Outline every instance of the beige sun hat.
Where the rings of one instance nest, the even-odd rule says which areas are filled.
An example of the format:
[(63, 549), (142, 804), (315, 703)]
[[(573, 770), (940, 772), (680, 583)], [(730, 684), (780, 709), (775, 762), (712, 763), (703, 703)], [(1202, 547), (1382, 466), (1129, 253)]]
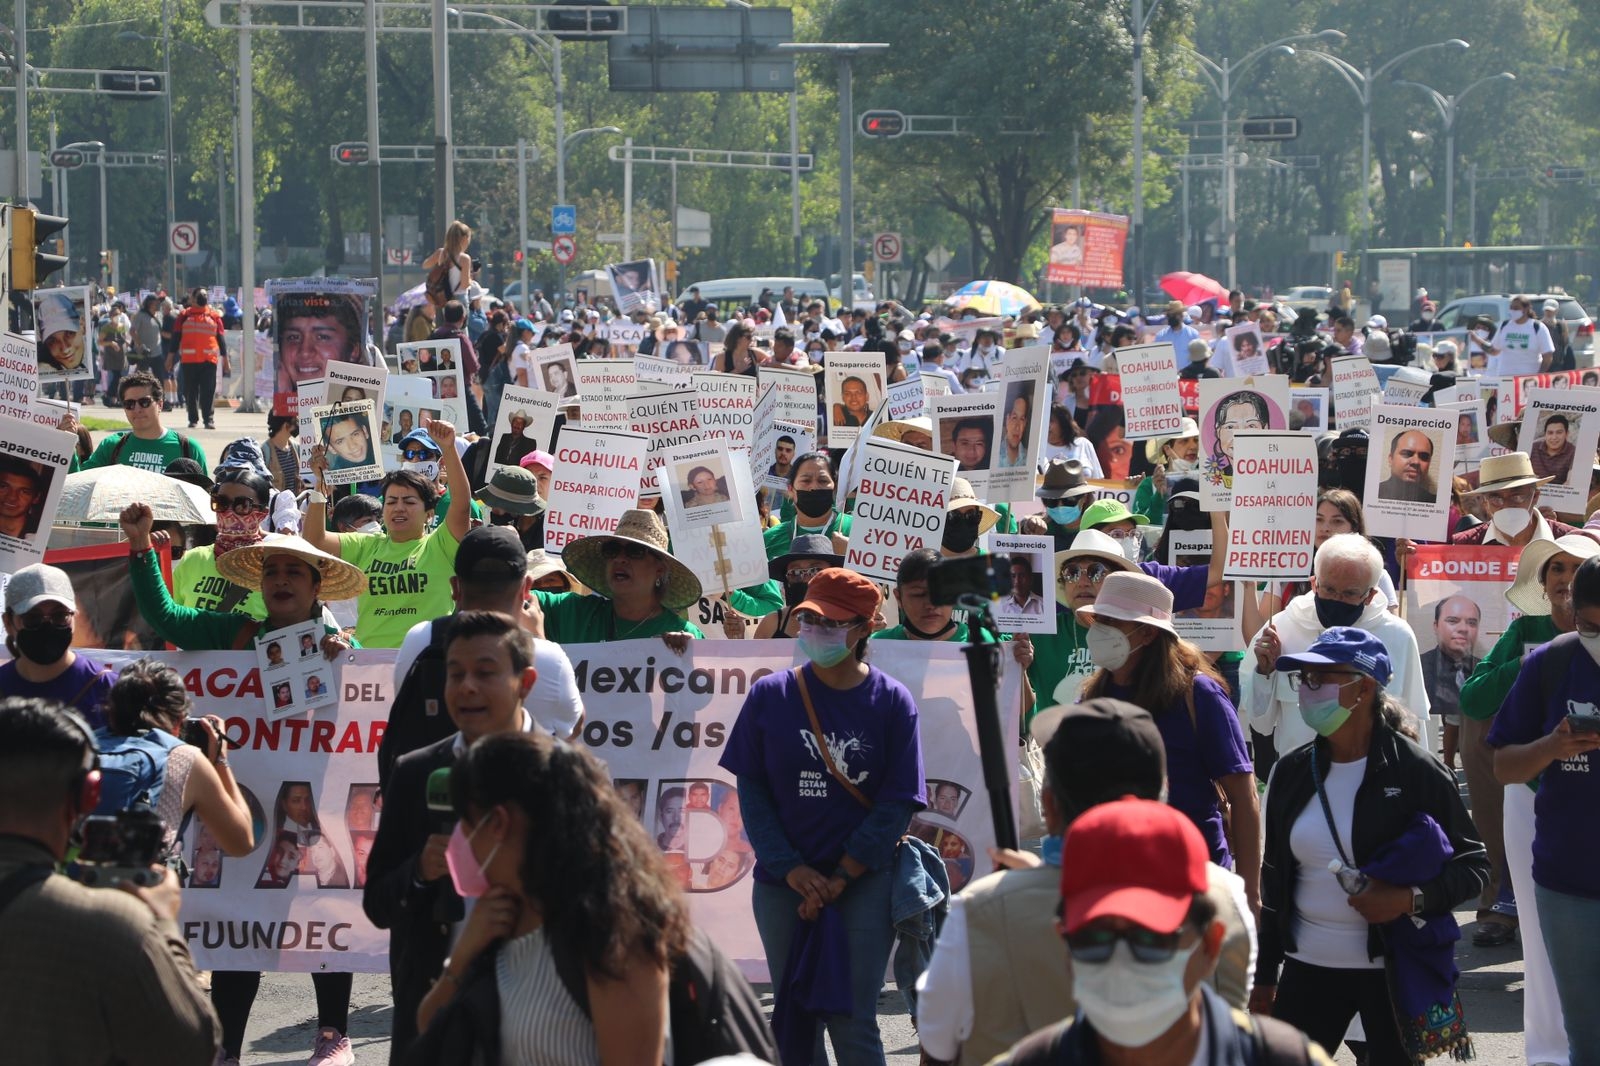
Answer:
[(1000, 516), (998, 510), (979, 501), (969, 481), (961, 477), (955, 477), (952, 482), (949, 501), (947, 509), (951, 511), (971, 507), (979, 508), (983, 515), (979, 528), (979, 535), (987, 533), (998, 523)]
[(1179, 431), (1173, 435), (1154, 438), (1147, 441), (1145, 447), (1146, 458), (1153, 465), (1160, 464), (1162, 460), (1162, 451), (1165, 445), (1174, 441), (1192, 438), (1200, 438), (1200, 429), (1196, 420), (1185, 416), (1181, 420)]
[(614, 532), (581, 537), (571, 542), (562, 553), (568, 573), (605, 598), (612, 596), (607, 569), (600, 550), (606, 541), (617, 540), (640, 545), (667, 565), (666, 584), (661, 591), (662, 605), (671, 610), (679, 610), (697, 601), (702, 595), (702, 584), (690, 569), (671, 554), (668, 532), (658, 516), (652, 511), (632, 509), (625, 512)]
[(366, 576), (360, 568), (313, 546), (298, 536), (274, 533), (266, 535), (256, 544), (236, 548), (216, 558), (215, 565), (220, 576), (243, 588), (260, 591), (264, 560), (269, 556), (283, 554), (294, 556), (317, 570), (322, 575), (318, 598), (324, 601), (339, 601), (353, 598), (366, 590)]
[(1505, 599), (1525, 615), (1549, 616), (1552, 612), (1552, 606), (1543, 587), (1543, 570), (1550, 559), (1560, 553), (1570, 554), (1582, 561), (1600, 556), (1600, 541), (1586, 532), (1573, 532), (1554, 540), (1536, 539), (1526, 545), (1519, 558), (1516, 579), (1505, 594)]
[(902, 441), (907, 432), (922, 432), (931, 438), (935, 435), (931, 418), (923, 417), (915, 417), (906, 419), (887, 420), (874, 427), (873, 436), (898, 442)]
[(1077, 533), (1069, 548), (1056, 553), (1054, 559), (1056, 574), (1056, 596), (1058, 604), (1071, 607), (1061, 575), (1063, 564), (1078, 559), (1094, 559), (1122, 571), (1133, 571), (1134, 566), (1123, 553), (1120, 545), (1109, 535), (1097, 529), (1087, 529)]
[(1550, 477), (1539, 478), (1534, 472), (1529, 454), (1522, 452), (1511, 452), (1506, 454), (1488, 457), (1482, 460), (1479, 472), (1479, 485), (1467, 495), (1499, 491), (1529, 485), (1544, 485), (1555, 479)]
[(1105, 618), (1151, 625), (1177, 635), (1173, 620), (1174, 595), (1160, 581), (1141, 572), (1121, 572), (1107, 575), (1102, 582), (1094, 603), (1077, 609), (1076, 615), (1080, 624), (1091, 625), (1098, 619)]

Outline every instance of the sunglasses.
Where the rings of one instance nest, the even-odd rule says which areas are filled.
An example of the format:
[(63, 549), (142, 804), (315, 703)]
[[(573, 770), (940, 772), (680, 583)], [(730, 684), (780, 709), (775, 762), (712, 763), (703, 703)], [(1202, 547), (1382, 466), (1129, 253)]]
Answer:
[(807, 583), (819, 574), (823, 568), (818, 566), (802, 569), (789, 569), (786, 574), (786, 581), (794, 584)]
[(150, 397), (140, 397), (123, 400), (123, 406), (127, 408), (147, 409), (159, 401)]
[(814, 612), (806, 611), (796, 613), (795, 618), (800, 624), (810, 626), (825, 631), (846, 631), (861, 624), (863, 620), (847, 621), (834, 621)]
[(1170, 961), (1177, 952), (1181, 938), (1181, 931), (1164, 934), (1137, 927), (1124, 930), (1091, 927), (1063, 936), (1074, 962), (1091, 963), (1104, 963), (1110, 960), (1118, 941), (1126, 941), (1135, 960), (1140, 963), (1155, 964)]
[(1111, 568), (1103, 564), (1096, 563), (1088, 566), (1068, 565), (1061, 570), (1061, 579), (1069, 584), (1085, 579), (1094, 585), (1100, 584), (1108, 574), (1112, 572)]
[(422, 448), (408, 448), (402, 452), (402, 458), (406, 461), (424, 461), (429, 459), (434, 453)]
[(246, 516), (252, 513), (266, 510), (254, 498), (242, 497), (228, 497), (213, 495), (211, 501), (212, 511), (219, 513), (229, 511), (238, 516)]
[(603, 559), (612, 560), (622, 556), (635, 561), (647, 558), (651, 551), (643, 545), (628, 543), (616, 540), (608, 540), (601, 545), (600, 553)]

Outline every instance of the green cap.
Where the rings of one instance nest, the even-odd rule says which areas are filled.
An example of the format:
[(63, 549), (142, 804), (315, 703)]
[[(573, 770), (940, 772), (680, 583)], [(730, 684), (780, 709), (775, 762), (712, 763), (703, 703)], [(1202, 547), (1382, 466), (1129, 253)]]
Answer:
[(1079, 524), (1080, 530), (1092, 529), (1107, 524), (1130, 519), (1137, 525), (1148, 525), (1150, 520), (1144, 516), (1130, 512), (1126, 505), (1115, 499), (1102, 499), (1087, 507)]

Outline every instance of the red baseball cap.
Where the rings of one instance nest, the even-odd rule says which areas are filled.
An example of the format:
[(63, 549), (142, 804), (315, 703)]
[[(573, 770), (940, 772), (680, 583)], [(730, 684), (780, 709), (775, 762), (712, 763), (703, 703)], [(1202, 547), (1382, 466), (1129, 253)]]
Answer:
[(832, 621), (852, 621), (859, 618), (872, 619), (881, 603), (881, 595), (877, 586), (863, 575), (841, 567), (831, 567), (821, 571), (809, 581), (806, 597), (795, 609), (813, 611)]
[(1163, 803), (1131, 797), (1093, 807), (1072, 823), (1065, 840), (1062, 859), (1061, 891), (1066, 932), (1072, 933), (1103, 917), (1120, 917), (1160, 934), (1179, 930), (1192, 905), (1194, 896), (1207, 890), (1209, 851), (1200, 832), (1186, 815)]

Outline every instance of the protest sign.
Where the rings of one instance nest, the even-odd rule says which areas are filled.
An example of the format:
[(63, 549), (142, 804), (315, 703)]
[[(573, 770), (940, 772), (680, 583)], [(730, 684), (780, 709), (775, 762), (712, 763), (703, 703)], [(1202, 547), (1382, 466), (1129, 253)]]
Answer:
[[(311, 451), (319, 441), (319, 428), (312, 414), (312, 408), (327, 405), (325, 378), (313, 378), (299, 382), (294, 396), (285, 402), (298, 423), (298, 435), (296, 439), (297, 456), (302, 470), (310, 470)], [(385, 403), (382, 440), (387, 440), (387, 430), (390, 420), (390, 405)]]
[(377, 410), (384, 401), (388, 374), (387, 368), (381, 364), (373, 366), (345, 363), (330, 363), (323, 381), (324, 385), (320, 403), (328, 404), (371, 400)]
[(1225, 576), (1228, 580), (1297, 579), (1309, 577), (1313, 563), (1317, 491), (1317, 456), (1315, 439), (1303, 433), (1252, 431), (1239, 431), (1235, 440), (1228, 543), (1226, 547)]
[(655, 472), (663, 463), (663, 454), (669, 449), (701, 439), (702, 435), (698, 414), (698, 399), (689, 389), (662, 389), (658, 391), (635, 395), (628, 398), (632, 431), (646, 437), (649, 442), (649, 453), (641, 484), (641, 491), (646, 494), (654, 494)]
[(98, 371), (98, 356), (91, 304), (92, 292), (88, 287), (77, 286), (36, 290), (32, 295), (36, 337), (36, 372), (39, 381), (47, 384), (70, 380), (94, 379)]
[(1435, 403), (1437, 409), (1459, 412), (1456, 437), (1455, 468), (1460, 471), (1474, 466), (1487, 454), (1487, 447), (1490, 443), (1485, 418), (1484, 401), (1480, 399), (1448, 403)]
[(1202, 510), (1226, 509), (1230, 504), (1234, 473), (1235, 443), (1240, 433), (1261, 430), (1288, 430), (1289, 389), (1287, 376), (1269, 375), (1264, 377), (1236, 379), (1206, 379), (1199, 382), (1201, 446), (1201, 467), (1199, 477)]
[[(634, 361), (636, 373), (641, 382), (659, 383), (668, 387), (688, 389), (692, 387), (693, 375), (706, 369), (705, 363), (652, 355), (635, 357)], [(681, 351), (686, 348), (692, 350), (701, 347), (690, 342), (676, 342), (668, 347), (668, 351)]]
[(768, 578), (765, 554), (757, 519), (748, 450), (702, 439), (668, 449), (652, 490), (661, 494), (675, 556), (698, 576), (707, 597), (725, 596), (736, 589), (764, 583)]
[(1125, 439), (1144, 440), (1170, 435), (1178, 430), (1183, 416), (1176, 359), (1172, 344), (1161, 343), (1121, 348), (1116, 352), (1122, 400), (1125, 410)]
[(884, 399), (886, 356), (881, 352), (841, 352), (829, 353), (824, 370), (825, 395), (828, 407), (827, 440), (829, 448), (843, 448), (855, 443), (865, 422)]
[(461, 344), (459, 338), (442, 338), (411, 342), (403, 342), (396, 346), (396, 357), (402, 373), (408, 375), (455, 369), (461, 363)]
[[(53, 399), (36, 394), (29, 399), (25, 415), (20, 416), (21, 420), (33, 425), (54, 429), (60, 425), (63, 418), (70, 413), (75, 419), (81, 416), (82, 404)], [(0, 404), (0, 413), (9, 417), (20, 417), (11, 410)]]
[(1363, 503), (1368, 535), (1406, 537), (1416, 541), (1441, 541), (1449, 539), (1448, 517), (1459, 411), (1380, 404), (1373, 408)]
[(376, 447), (377, 434), (373, 427), (374, 407), (372, 400), (313, 407), (311, 412), (327, 462), (325, 481), (330, 487), (380, 479), (384, 471)]
[(935, 427), (934, 442), (936, 451), (955, 458), (957, 463), (956, 473), (969, 480), (979, 500), (987, 500), (994, 448), (995, 430), (1002, 398), (999, 393), (967, 393), (936, 398), (932, 403)]
[[(1174, 625), (1179, 635), (1205, 651), (1236, 651), (1240, 648), (1241, 632), (1240, 601), (1236, 594), (1237, 582), (1225, 581), (1219, 585), (1208, 587), (1203, 603), (1199, 607), (1175, 612)], [(1213, 534), (1211, 530), (1174, 530), (1167, 532), (1170, 563), (1179, 566), (1207, 565), (1212, 557)]]
[(1328, 364), (1332, 382), (1332, 398), (1334, 425), (1339, 429), (1364, 428), (1369, 424), (1374, 398), (1381, 390), (1375, 369), (1366, 356), (1355, 355), (1332, 358)]
[(752, 421), (757, 399), (757, 380), (751, 377), (715, 372), (695, 373), (692, 378), (701, 430), (707, 438), (723, 438), (735, 447), (749, 448), (753, 444)]
[[(1521, 612), (1507, 600), (1506, 593), (1516, 578), (1521, 548), (1498, 545), (1472, 545), (1418, 544), (1405, 561), (1406, 577), (1402, 614), (1414, 633), (1421, 657), (1422, 677), (1431, 708), (1436, 713), (1456, 713), (1459, 707), (1459, 683), (1440, 685), (1449, 674), (1467, 678)], [(1537, 585), (1529, 592), (1542, 601), (1544, 595)]]
[(901, 420), (922, 417), (926, 414), (927, 396), (922, 379), (920, 375), (889, 385), (887, 392), (887, 400), (889, 405), (888, 418), (892, 420)]
[(607, 265), (605, 269), (612, 287), (613, 297), (620, 313), (624, 315), (631, 315), (636, 309), (652, 313), (660, 308), (658, 273), (654, 259), (647, 259)]
[[(1600, 438), (1600, 389), (1579, 388), (1559, 389), (1535, 387), (1528, 389), (1517, 450), (1529, 454), (1534, 475), (1555, 479), (1539, 488), (1540, 503), (1564, 513), (1584, 512), (1590, 495), (1593, 461)], [(1578, 461), (1579, 457), (1587, 457), (1588, 461)]]
[(1054, 540), (1048, 536), (1011, 535), (994, 533), (989, 536), (989, 551), (1008, 557), (1013, 590), (992, 604), (991, 609), (996, 627), (1003, 633), (1056, 633), (1056, 617), (1054, 594)]
[(646, 324), (633, 322), (626, 319), (613, 319), (602, 327), (601, 334), (607, 341), (612, 352), (617, 353), (619, 349), (637, 349), (642, 342), (648, 328)]
[(930, 401), (935, 397), (950, 395), (951, 390), (949, 380), (942, 376), (934, 374), (923, 375), (919, 373), (918, 378), (921, 382), (925, 398)]
[(1330, 413), (1329, 409), (1330, 389), (1326, 387), (1292, 386), (1290, 390), (1290, 406), (1289, 417), (1291, 429), (1312, 433), (1321, 433), (1330, 429)]
[(575, 538), (613, 532), (625, 511), (637, 508), (641, 482), (648, 458), (649, 442), (641, 433), (568, 425), (561, 431), (557, 446), (546, 515), (546, 549), (557, 556)]
[(338, 698), (336, 667), (324, 657), (320, 645), (325, 630), (320, 618), (258, 634), (255, 650), (258, 668), (261, 673), (264, 712), (269, 720), (281, 719), (336, 702)]
[(569, 345), (561, 345), (553, 348), (540, 350), (533, 353), (534, 365), (534, 374), (530, 376), (530, 382), (536, 377), (544, 389), (563, 400), (577, 399), (579, 395), (575, 365), (576, 360)]
[(1052, 209), (1051, 243), (1046, 270), (1046, 281), (1055, 284), (1117, 289), (1124, 285), (1123, 260), (1129, 225), (1128, 216), (1069, 209)]
[(549, 450), (554, 442), (554, 425), (559, 412), (559, 399), (549, 392), (508, 384), (503, 390), (491, 437), (491, 447), (487, 476), (490, 480), (501, 465), (517, 466), (523, 457), (536, 450)]
[(0, 515), (0, 572), (8, 573), (40, 561), (44, 556), (78, 438), (75, 434), (0, 415)]
[(1400, 406), (1418, 406), (1431, 387), (1431, 376), (1429, 372), (1420, 368), (1407, 366), (1400, 368), (1390, 376), (1384, 387), (1382, 395), (1384, 403)]
[(27, 411), (29, 398), (38, 395), (39, 365), (36, 342), (6, 331), (0, 333), (0, 409), (11, 417), (24, 417), (11, 411)]
[(806, 424), (816, 428), (818, 417), (818, 387), (819, 373), (810, 369), (778, 367), (759, 367), (757, 382), (763, 389), (771, 384), (778, 397), (778, 405), (773, 413), (776, 418)]
[(774, 386), (764, 385), (753, 414), (754, 440), (750, 464), (758, 487), (768, 487), (780, 491), (787, 488), (791, 464), (796, 457), (812, 451), (813, 441), (809, 425), (784, 420), (775, 416), (782, 398)]
[(1497, 422), (1511, 422), (1520, 420), (1528, 401), (1529, 391), (1535, 388), (1565, 389), (1578, 385), (1582, 375), (1566, 372), (1540, 374), (1498, 378), (1496, 382)]
[(631, 396), (655, 390), (656, 386), (638, 382), (634, 360), (586, 360), (577, 361), (576, 369), (579, 394), (581, 398), (581, 422), (587, 428), (612, 428), (626, 430), (631, 424)]
[(664, 450), (657, 476), (661, 495), (676, 497), (678, 528), (689, 530), (743, 522), (750, 507), (754, 487), (740, 485), (733, 475), (732, 456), (744, 456), (743, 468), (748, 482), (748, 450), (730, 447), (718, 441), (697, 440)]
[(1257, 323), (1245, 321), (1231, 327), (1225, 331), (1225, 339), (1230, 351), (1234, 375), (1241, 377), (1261, 376), (1269, 373), (1270, 368), (1265, 345)]
[(326, 378), (327, 363), (338, 362), (368, 365), (366, 345), (367, 302), (376, 292), (371, 280), (334, 277), (268, 280), (265, 293), (273, 308), (271, 348), (276, 362), (273, 379), (274, 412), (289, 415), (300, 382)]
[(949, 456), (934, 454), (875, 436), (865, 440), (861, 475), (857, 487), (852, 529), (844, 565), (872, 579), (895, 582), (900, 563), (907, 552), (920, 548), (937, 548), (941, 543), (955, 464)]
[(1009, 351), (996, 386), (1001, 398), (993, 460), (986, 487), (986, 499), (991, 502), (1006, 502), (1033, 498), (1040, 451), (1044, 437), (1042, 418), (1049, 406), (1048, 347), (1030, 346)]
[(379, 457), (392, 467), (397, 468), (400, 461), (400, 446), (405, 437), (417, 429), (427, 429), (432, 422), (443, 418), (444, 409), (436, 399), (421, 399), (407, 395), (399, 388), (406, 380), (403, 376), (392, 380), (379, 429), (380, 444)]

